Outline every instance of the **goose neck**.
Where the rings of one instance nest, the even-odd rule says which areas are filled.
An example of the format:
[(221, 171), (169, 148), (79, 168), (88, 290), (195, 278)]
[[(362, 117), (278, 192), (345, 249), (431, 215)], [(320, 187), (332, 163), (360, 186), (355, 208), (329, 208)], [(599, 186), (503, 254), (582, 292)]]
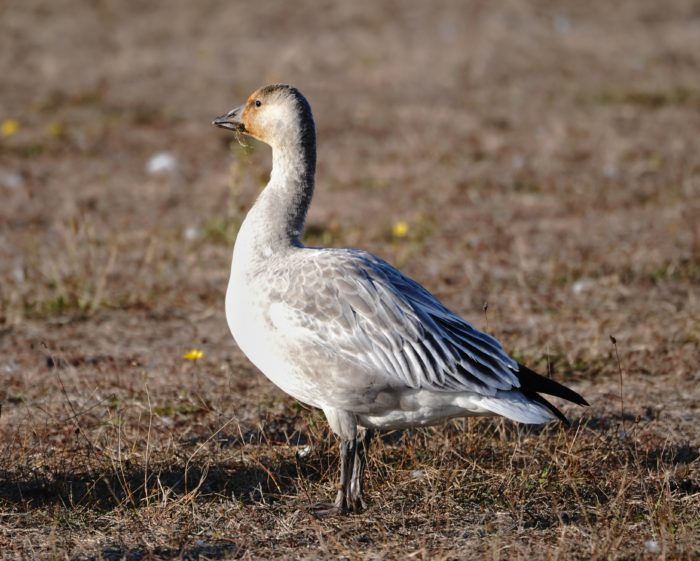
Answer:
[(314, 138), (273, 147), (273, 164), (269, 183), (260, 196), (254, 208), (254, 212), (259, 239), (266, 247), (274, 249), (281, 246), (300, 246), (307, 212), (313, 195), (316, 157)]

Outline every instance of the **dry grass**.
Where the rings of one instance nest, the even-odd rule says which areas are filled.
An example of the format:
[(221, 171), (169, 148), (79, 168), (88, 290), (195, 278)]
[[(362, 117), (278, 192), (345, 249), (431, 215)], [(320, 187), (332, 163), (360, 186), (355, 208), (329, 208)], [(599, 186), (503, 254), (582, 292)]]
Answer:
[[(700, 475), (698, 413), (700, 370), (700, 88), (700, 12), (691, 1), (559, 4), (504, 2), (282, 4), (178, 1), (166, 5), (27, 1), (0, 5), (0, 120), (17, 119), (20, 130), (0, 140), (0, 559), (320, 558), (399, 559), (697, 559), (700, 554)], [(310, 218), (310, 238), (317, 243), (366, 247), (400, 266), (475, 323), (494, 332), (517, 357), (575, 387), (593, 403), (589, 410), (566, 409), (575, 426), (528, 428), (497, 420), (465, 420), (436, 428), (383, 435), (370, 456), (370, 511), (358, 516), (316, 521), (304, 506), (331, 495), (336, 477), (336, 445), (320, 413), (306, 410), (276, 390), (247, 363), (229, 337), (221, 307), (235, 230), (269, 171), (269, 151), (258, 144), (241, 146), (207, 124), (264, 82), (294, 82), (313, 103), (319, 130), (319, 187)], [(172, 173), (153, 177), (144, 171), (151, 154), (172, 151), (180, 166)], [(194, 364), (180, 358), (190, 348), (203, 348), (206, 357)], [(405, 239), (391, 236), (397, 220), (410, 225)]]

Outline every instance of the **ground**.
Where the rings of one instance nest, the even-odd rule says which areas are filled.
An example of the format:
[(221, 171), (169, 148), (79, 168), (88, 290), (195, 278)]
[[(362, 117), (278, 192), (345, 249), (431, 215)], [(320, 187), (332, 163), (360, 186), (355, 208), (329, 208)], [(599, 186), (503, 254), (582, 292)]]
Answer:
[[(700, 6), (692, 1), (560, 2), (228, 2), (224, 0), (114, 3), (25, 0), (0, 4), (0, 424), (0, 558), (65, 560), (282, 558), (421, 559), (700, 559), (700, 86)], [(383, 434), (370, 454), (368, 512), (350, 517), (315, 519), (307, 505), (333, 496), (337, 465), (336, 443), (323, 418), (275, 389), (240, 353), (226, 329), (223, 301), (235, 232), (269, 173), (270, 149), (211, 127), (210, 120), (241, 103), (254, 88), (283, 80), (305, 91), (316, 113), (319, 147), (317, 193), (309, 218), (308, 243), (367, 248), (400, 267), (477, 326), (496, 335), (516, 358), (583, 393), (591, 407), (562, 406), (573, 426), (522, 427), (499, 419), (456, 420), (434, 428)], [(147, 169), (152, 157), (164, 151), (161, 171)], [(190, 349), (204, 352), (199, 361), (182, 358)]]

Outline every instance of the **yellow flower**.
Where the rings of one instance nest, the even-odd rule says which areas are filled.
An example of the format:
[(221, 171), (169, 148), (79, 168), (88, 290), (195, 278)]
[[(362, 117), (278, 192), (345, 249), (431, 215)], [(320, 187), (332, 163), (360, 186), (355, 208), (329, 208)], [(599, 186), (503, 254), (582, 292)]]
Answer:
[(0, 126), (0, 132), (3, 137), (9, 137), (13, 135), (18, 132), (20, 126), (18, 121), (14, 119), (9, 118), (4, 120)]
[(392, 233), (394, 237), (401, 238), (406, 237), (409, 231), (409, 224), (404, 221), (399, 221), (393, 225), (392, 229)]
[(191, 361), (195, 361), (199, 360), (204, 357), (204, 352), (201, 350), (197, 349), (193, 349), (182, 355), (183, 359)]
[(66, 131), (62, 123), (58, 122), (53, 122), (48, 125), (47, 130), (48, 135), (54, 138), (59, 138), (64, 136)]

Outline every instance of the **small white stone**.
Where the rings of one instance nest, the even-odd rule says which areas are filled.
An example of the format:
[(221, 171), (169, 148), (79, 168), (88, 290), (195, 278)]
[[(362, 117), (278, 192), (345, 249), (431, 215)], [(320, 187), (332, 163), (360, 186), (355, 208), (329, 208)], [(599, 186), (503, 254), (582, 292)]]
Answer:
[(302, 446), (304, 447), (300, 447), (297, 451), (297, 456), (300, 458), (304, 458), (308, 456), (311, 452), (313, 447), (309, 446)]
[(653, 539), (652, 539), (645, 541), (644, 545), (647, 552), (652, 553), (659, 553), (660, 549), (659, 545), (657, 541)]
[(571, 31), (572, 25), (571, 20), (567, 17), (563, 15), (556, 15), (553, 19), (553, 27), (556, 32), (562, 34), (567, 33)]
[(159, 152), (153, 155), (149, 160), (146, 167), (147, 173), (151, 175), (172, 174), (178, 170), (178, 162), (176, 158), (172, 153), (163, 151), (165, 152)]
[(0, 170), (0, 186), (4, 187), (8, 189), (15, 190), (20, 189), (24, 184), (24, 180), (22, 176), (18, 173), (4, 170)]
[(615, 164), (611, 163), (604, 166), (603, 171), (603, 175), (607, 178), (613, 178), (617, 177), (619, 172), (618, 168)]
[(15, 281), (19, 284), (24, 283), (25, 279), (26, 281), (26, 276), (24, 270), (21, 266), (16, 266), (12, 271), (12, 275)]
[(200, 236), (200, 229), (195, 226), (188, 226), (184, 231), (184, 238), (189, 241), (197, 240)]
[(425, 476), (425, 471), (423, 470), (413, 470), (410, 475), (412, 479), (423, 479)]
[(594, 280), (589, 278), (583, 278), (573, 283), (571, 289), (574, 294), (580, 294), (593, 288), (595, 284)]

